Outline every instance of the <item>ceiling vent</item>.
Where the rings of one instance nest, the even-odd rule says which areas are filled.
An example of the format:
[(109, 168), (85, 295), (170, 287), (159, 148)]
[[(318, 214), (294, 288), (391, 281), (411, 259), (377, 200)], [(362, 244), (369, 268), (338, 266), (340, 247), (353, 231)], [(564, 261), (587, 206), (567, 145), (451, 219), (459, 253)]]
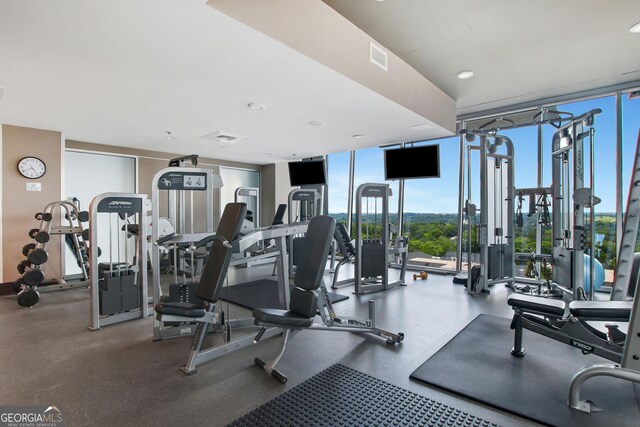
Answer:
[(200, 137), (201, 139), (205, 139), (213, 141), (226, 143), (231, 144), (238, 142), (240, 138), (236, 136), (226, 132), (216, 131), (209, 134)]
[(370, 61), (383, 69), (387, 72), (388, 66), (388, 57), (387, 52), (372, 42), (370, 42)]

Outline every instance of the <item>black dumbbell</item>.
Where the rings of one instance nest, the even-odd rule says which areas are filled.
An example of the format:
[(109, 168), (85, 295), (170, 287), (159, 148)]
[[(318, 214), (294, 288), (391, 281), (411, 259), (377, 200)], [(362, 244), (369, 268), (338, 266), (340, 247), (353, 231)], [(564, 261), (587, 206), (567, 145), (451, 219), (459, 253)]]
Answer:
[(39, 212), (35, 214), (35, 219), (38, 220), (51, 221), (52, 219), (52, 214), (50, 213), (45, 213)]
[(78, 214), (78, 218), (80, 222), (88, 222), (89, 220), (89, 213), (86, 211), (80, 211)]
[(36, 286), (40, 284), (45, 281), (45, 276), (43, 271), (39, 269), (33, 269), (26, 272), (23, 276), (24, 283), (29, 286)]
[(49, 241), (50, 240), (50, 236), (48, 232), (44, 231), (39, 231), (35, 236), (35, 240), (39, 243), (45, 243)]
[(40, 265), (46, 263), (48, 260), (48, 254), (46, 250), (42, 249), (34, 249), (29, 253), (27, 258), (30, 263), (36, 265)]
[(30, 307), (36, 304), (39, 300), (39, 293), (32, 289), (23, 289), (18, 295), (17, 299), (20, 306), (26, 307)]
[(35, 238), (39, 231), (39, 229), (35, 228), (34, 228), (30, 230), (28, 234), (30, 238)]
[(22, 289), (22, 285), (24, 284), (24, 281), (22, 277), (21, 277), (14, 281), (13, 285), (13, 289), (15, 293), (19, 293)]
[(86, 230), (83, 230), (81, 235), (84, 240), (87, 241), (89, 240), (90, 230), (88, 229), (84, 229)]
[(37, 244), (31, 243), (30, 243), (25, 245), (24, 245), (22, 249), (22, 254), (25, 256), (27, 256), (31, 250), (35, 249), (36, 245)]
[(20, 274), (24, 274), (29, 266), (30, 268), (30, 262), (26, 259), (21, 261), (20, 262), (17, 267), (17, 269)]

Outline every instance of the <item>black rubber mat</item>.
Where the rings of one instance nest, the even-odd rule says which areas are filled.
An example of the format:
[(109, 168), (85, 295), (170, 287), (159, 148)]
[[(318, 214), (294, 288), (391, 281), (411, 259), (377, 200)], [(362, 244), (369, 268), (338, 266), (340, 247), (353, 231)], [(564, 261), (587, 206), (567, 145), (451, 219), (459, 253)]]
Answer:
[(340, 364), (336, 364), (231, 423), (230, 426), (399, 426), (492, 426), (496, 425), (475, 416), (388, 383)]
[(513, 332), (510, 328), (510, 319), (485, 315), (480, 315), (412, 374), (411, 378), (446, 390), (544, 424), (560, 426), (638, 426), (640, 417), (639, 401), (640, 387), (630, 382), (608, 377), (595, 377), (584, 383), (579, 397), (583, 400), (591, 400), (605, 412), (587, 414), (570, 408), (567, 404), (569, 384), (572, 376), (584, 366), (594, 363), (608, 363), (608, 361), (593, 355), (582, 355), (579, 350), (546, 337), (524, 330), (524, 347), (527, 353), (520, 359), (509, 354), (513, 344)]
[[(220, 298), (229, 302), (251, 309), (258, 308), (280, 308), (277, 281), (268, 279), (261, 279), (254, 281), (230, 286), (226, 287), (222, 290)], [(339, 302), (347, 299), (350, 297), (329, 292), (329, 296), (332, 303)]]

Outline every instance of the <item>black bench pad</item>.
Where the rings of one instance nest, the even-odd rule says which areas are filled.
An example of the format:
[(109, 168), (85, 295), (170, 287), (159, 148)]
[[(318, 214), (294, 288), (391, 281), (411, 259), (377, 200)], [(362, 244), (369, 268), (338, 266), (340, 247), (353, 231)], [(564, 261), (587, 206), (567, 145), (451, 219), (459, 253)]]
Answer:
[(195, 304), (183, 302), (163, 302), (165, 303), (160, 303), (155, 306), (154, 309), (158, 314), (170, 315), (174, 315), (195, 318), (200, 318), (205, 316), (206, 310), (201, 306)]
[(633, 303), (632, 301), (574, 301), (569, 304), (570, 313), (576, 317), (586, 320), (592, 319), (628, 321), (630, 317)]
[(530, 311), (562, 317), (565, 312), (566, 304), (564, 301), (528, 295), (513, 294), (508, 297), (508, 304), (513, 307), (522, 309), (525, 311)]
[(313, 318), (308, 318), (300, 315), (288, 310), (263, 308), (253, 310), (253, 316), (255, 319), (255, 323), (257, 326), (261, 322), (285, 326), (296, 327), (310, 327), (313, 323)]

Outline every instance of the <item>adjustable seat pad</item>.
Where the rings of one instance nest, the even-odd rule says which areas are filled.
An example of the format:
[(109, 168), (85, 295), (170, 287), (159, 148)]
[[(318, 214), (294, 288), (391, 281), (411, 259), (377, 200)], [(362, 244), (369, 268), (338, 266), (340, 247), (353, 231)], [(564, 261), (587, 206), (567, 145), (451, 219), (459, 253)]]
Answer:
[(519, 308), (525, 311), (531, 311), (546, 314), (562, 317), (565, 313), (566, 305), (564, 301), (528, 295), (513, 294), (508, 297), (508, 304), (515, 308)]
[(569, 304), (570, 313), (575, 316), (584, 320), (592, 319), (593, 320), (609, 320), (628, 321), (630, 317), (633, 304), (633, 301), (574, 301)]
[(327, 216), (318, 216), (311, 219), (303, 243), (294, 281), (295, 286), (291, 291), (290, 295), (289, 310), (262, 308), (253, 309), (254, 324), (260, 326), (261, 322), (291, 327), (309, 327), (313, 325), (313, 320), (316, 314), (317, 304), (317, 296), (315, 292), (320, 286), (326, 265), (330, 246), (335, 228), (335, 220)]
[(288, 310), (263, 308), (261, 309), (257, 309), (253, 311), (254, 323), (259, 326), (262, 323), (266, 323), (292, 327), (310, 327), (313, 323), (313, 318), (305, 317), (292, 311)]
[(206, 309), (202, 307), (195, 304), (183, 302), (170, 302), (168, 303), (160, 303), (155, 306), (154, 309), (158, 314), (173, 315), (189, 317), (196, 318), (204, 317)]

